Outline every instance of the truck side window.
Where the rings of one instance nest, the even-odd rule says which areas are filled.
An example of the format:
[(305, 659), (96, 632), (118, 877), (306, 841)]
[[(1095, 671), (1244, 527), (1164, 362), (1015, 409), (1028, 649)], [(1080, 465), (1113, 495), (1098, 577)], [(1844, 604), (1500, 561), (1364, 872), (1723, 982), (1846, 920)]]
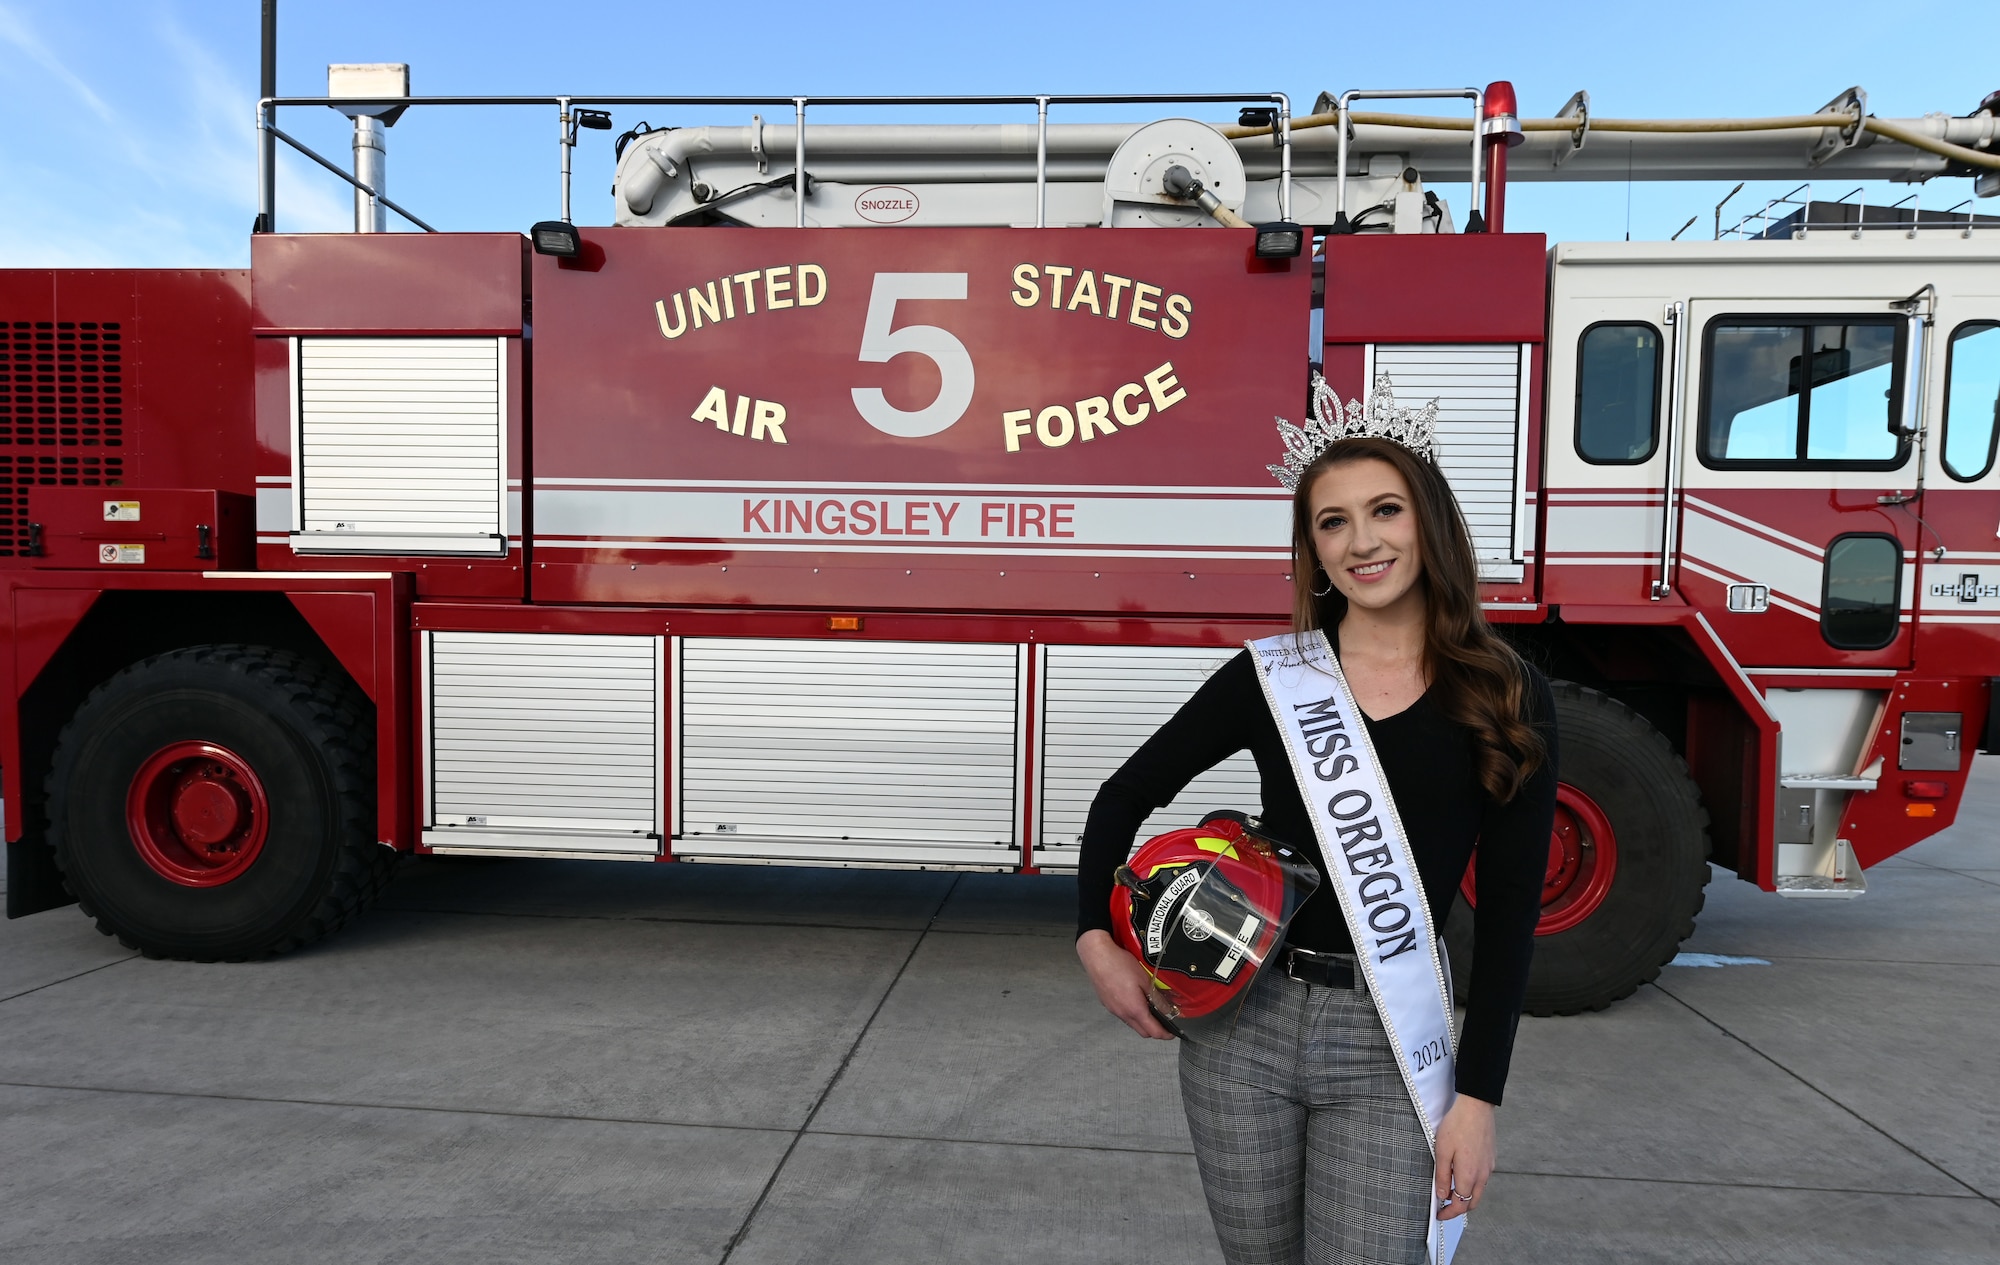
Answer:
[(1960, 325), (1952, 334), (1948, 347), (1942, 459), (1946, 472), (1955, 479), (1971, 482), (1991, 470), (2000, 433), (2000, 322), (1973, 322)]
[(1657, 446), (1661, 365), (1659, 332), (1649, 323), (1606, 323), (1586, 328), (1579, 341), (1575, 439), (1578, 455), (1591, 464), (1636, 464), (1649, 460)]
[(1834, 648), (1857, 650), (1878, 649), (1888, 645), (1897, 635), (1900, 617), (1899, 594), (1902, 549), (1898, 539), (1884, 534), (1859, 533), (1839, 536), (1829, 543), (1825, 556), (1821, 619), (1823, 638)]
[(1721, 317), (1706, 328), (1699, 453), (1707, 466), (1893, 468), (1904, 461), (1908, 444), (1896, 431), (1902, 387), (1900, 362), (1901, 324), (1894, 318), (1856, 317), (1807, 322), (1787, 318)]

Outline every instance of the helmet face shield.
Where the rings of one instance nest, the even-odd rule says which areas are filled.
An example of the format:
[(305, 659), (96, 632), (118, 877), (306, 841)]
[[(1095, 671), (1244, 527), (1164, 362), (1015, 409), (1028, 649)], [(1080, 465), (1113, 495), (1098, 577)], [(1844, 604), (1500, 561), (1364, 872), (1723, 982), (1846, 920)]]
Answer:
[(1229, 816), (1216, 815), (1195, 829), (1174, 831), (1147, 842), (1117, 874), (1112, 903), (1114, 938), (1145, 965), (1154, 985), (1153, 1005), (1167, 1025), (1185, 1036), (1229, 1031), (1254, 977), (1278, 946), (1295, 911), (1318, 885), (1318, 874), (1305, 858)]

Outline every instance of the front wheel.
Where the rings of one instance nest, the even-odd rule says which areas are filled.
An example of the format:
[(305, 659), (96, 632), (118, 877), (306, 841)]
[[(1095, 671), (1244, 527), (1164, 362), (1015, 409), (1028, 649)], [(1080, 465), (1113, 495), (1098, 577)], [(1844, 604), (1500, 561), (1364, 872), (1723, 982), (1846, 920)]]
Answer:
[[(1568, 682), (1552, 682), (1559, 742), (1558, 798), (1524, 1010), (1542, 1016), (1602, 1009), (1652, 980), (1692, 932), (1708, 876), (1708, 817), (1687, 767), (1667, 741), (1644, 717), (1601, 692)], [(1470, 987), (1476, 890), (1470, 866), (1445, 933), (1456, 987), (1463, 996)]]
[(100, 929), (150, 956), (207, 960), (252, 958), (297, 947), (343, 925), (380, 892), (392, 871), (395, 854), (375, 842), (373, 721), (366, 701), (345, 677), (301, 656), (257, 647), (204, 645), (159, 656), (123, 669), (91, 694), (59, 738), (48, 784), (51, 843), (69, 884)]

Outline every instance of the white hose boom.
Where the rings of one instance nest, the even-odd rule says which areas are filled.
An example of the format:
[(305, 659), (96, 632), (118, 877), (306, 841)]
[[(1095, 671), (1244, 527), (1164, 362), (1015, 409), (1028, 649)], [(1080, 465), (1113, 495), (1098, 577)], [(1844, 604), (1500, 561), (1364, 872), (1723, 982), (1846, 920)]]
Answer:
[[(1737, 119), (1640, 119), (1590, 118), (1588, 125), (1590, 132), (1683, 135), (1756, 132), (1801, 129), (1848, 129), (1857, 125), (1904, 145), (1977, 167), (2000, 170), (2000, 152), (1988, 152), (1932, 137), (1899, 122), (1839, 113)], [(1350, 125), (1453, 131), (1471, 131), (1472, 120), (1458, 117), (1357, 111), (1347, 114)], [(1519, 121), (1523, 132), (1577, 132), (1580, 122), (1574, 118), (1524, 118)], [(1289, 124), (1294, 132), (1336, 125), (1339, 115), (1331, 112), (1297, 117)], [(1234, 139), (1271, 135), (1271, 127), (1219, 126), (1224, 136)]]

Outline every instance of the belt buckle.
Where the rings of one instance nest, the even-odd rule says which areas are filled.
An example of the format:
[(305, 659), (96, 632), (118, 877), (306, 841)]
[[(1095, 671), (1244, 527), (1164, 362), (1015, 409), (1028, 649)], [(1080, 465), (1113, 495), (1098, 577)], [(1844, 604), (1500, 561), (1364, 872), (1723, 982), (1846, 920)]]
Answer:
[(1315, 986), (1323, 985), (1324, 977), (1323, 973), (1319, 980), (1306, 979), (1298, 973), (1297, 967), (1303, 964), (1317, 964), (1327, 959), (1328, 955), (1324, 955), (1300, 948), (1288, 948), (1285, 952), (1285, 968), (1287, 976), (1295, 981)]
[[(1355, 961), (1342, 962), (1344, 955), (1292, 948), (1286, 951), (1285, 968), (1288, 977), (1312, 987), (1350, 989), (1360, 992), (1363, 988), (1362, 976)], [(1333, 977), (1337, 971), (1346, 974), (1346, 983), (1336, 983)], [(1297, 967), (1311, 968), (1312, 974), (1310, 978), (1300, 974)]]

